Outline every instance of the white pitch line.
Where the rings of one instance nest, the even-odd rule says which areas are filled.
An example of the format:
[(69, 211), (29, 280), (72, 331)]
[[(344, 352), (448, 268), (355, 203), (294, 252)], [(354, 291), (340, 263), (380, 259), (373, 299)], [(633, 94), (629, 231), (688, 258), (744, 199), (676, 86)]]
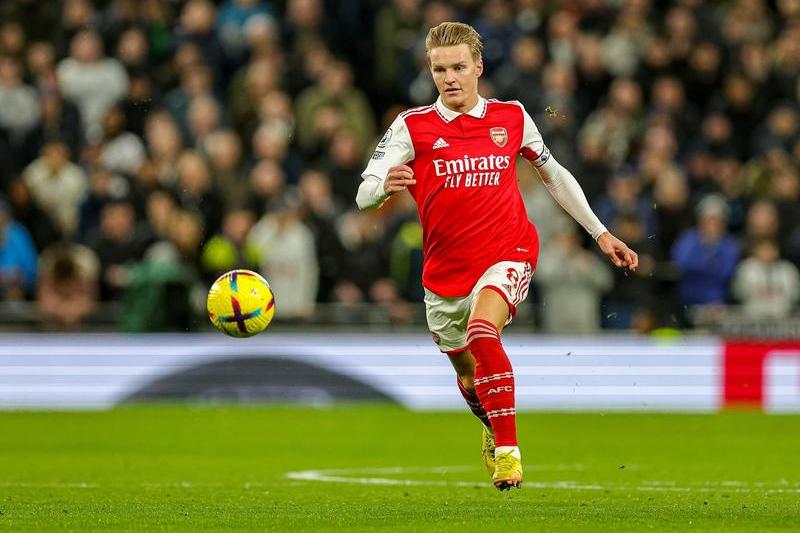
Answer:
[[(645, 481), (640, 485), (586, 483), (572, 480), (544, 481), (524, 482), (523, 485), (530, 488), (545, 489), (593, 491), (604, 490), (632, 490), (646, 492), (731, 492), (738, 493), (761, 492), (775, 494), (783, 493), (800, 494), (800, 482), (793, 487), (784, 480), (778, 483), (735, 481), (706, 482), (703, 486), (677, 486), (676, 481)], [(390, 467), (382, 468), (306, 470), (286, 473), (286, 478), (291, 480), (370, 485), (399, 486), (445, 486), (468, 487), (485, 486), (483, 482), (456, 480), (419, 480), (378, 477), (366, 477), (362, 474), (382, 474), (443, 473), (468, 471), (476, 468), (462, 466), (448, 467)], [(576, 466), (574, 465), (549, 465), (551, 467)], [(361, 477), (351, 477), (346, 474), (361, 474)]]

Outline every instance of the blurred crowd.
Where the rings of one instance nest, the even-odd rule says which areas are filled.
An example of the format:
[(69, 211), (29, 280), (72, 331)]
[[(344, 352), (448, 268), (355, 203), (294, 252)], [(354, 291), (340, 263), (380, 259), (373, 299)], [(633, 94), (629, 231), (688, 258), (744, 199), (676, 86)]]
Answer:
[(379, 304), (396, 323), (411, 320), (410, 303), (421, 301), (421, 231), (412, 199), (404, 193), (377, 212), (358, 212), (353, 202), (362, 170), (379, 136), (400, 110), (434, 101), (436, 91), (426, 67), (424, 40), (428, 28), (448, 19), (472, 23), (483, 37), (485, 73), (479, 88), (482, 96), (520, 100), (534, 118), (553, 154), (577, 177), (602, 222), (639, 252), (641, 268), (634, 275), (612, 270), (549, 196), (525, 161), (518, 164), (521, 190), (543, 244), (531, 302), (542, 330), (560, 333), (691, 325), (693, 311), (737, 303), (748, 317), (771, 320), (792, 314), (800, 295), (800, 175), (800, 0), (661, 1), (651, 0), (281, 0), (68, 0), (48, 2), (16, 0), (0, 6), (0, 300), (35, 300), (45, 324), (53, 328), (78, 328), (102, 301), (121, 301), (123, 327), (132, 331), (191, 328), (208, 284), (222, 272), (238, 267), (257, 269), (269, 279), (277, 295), (279, 319), (308, 321), (319, 302)]

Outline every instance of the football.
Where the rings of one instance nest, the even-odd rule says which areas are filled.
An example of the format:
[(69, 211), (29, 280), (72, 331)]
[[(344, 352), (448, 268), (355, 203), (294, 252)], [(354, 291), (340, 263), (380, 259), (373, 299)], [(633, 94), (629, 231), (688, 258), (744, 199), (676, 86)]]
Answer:
[(274, 296), (268, 281), (258, 274), (249, 270), (240, 269), (231, 271), (222, 275), (212, 284), (207, 297), (207, 310), (210, 321), (217, 329), (232, 337), (250, 337), (263, 331), (267, 328), (274, 316), (275, 310)]

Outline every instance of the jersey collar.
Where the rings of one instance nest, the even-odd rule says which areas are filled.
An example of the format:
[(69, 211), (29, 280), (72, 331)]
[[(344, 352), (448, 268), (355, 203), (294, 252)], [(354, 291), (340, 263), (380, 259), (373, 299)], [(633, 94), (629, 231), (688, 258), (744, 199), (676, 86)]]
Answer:
[(465, 113), (461, 113), (450, 109), (443, 104), (441, 96), (435, 102), (434, 106), (440, 117), (446, 122), (450, 122), (462, 114), (466, 114), (476, 118), (482, 118), (486, 115), (487, 101), (479, 95), (477, 103), (472, 109)]

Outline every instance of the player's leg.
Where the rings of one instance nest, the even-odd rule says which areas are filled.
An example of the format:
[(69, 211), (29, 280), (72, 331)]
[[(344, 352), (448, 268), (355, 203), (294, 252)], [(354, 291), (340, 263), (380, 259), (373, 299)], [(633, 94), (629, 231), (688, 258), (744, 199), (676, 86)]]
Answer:
[(522, 301), (527, 294), (531, 273), (530, 265), (504, 262), (490, 268), (477, 284), (467, 331), (468, 346), (476, 360), (475, 378), (474, 383), (476, 392), (486, 412), (494, 432), (496, 447), (495, 455), (497, 467), (494, 477), (495, 485), (502, 489), (520, 485), (522, 478), (521, 460), (517, 442), (514, 389), (514, 377), (511, 363), (501, 343), (500, 334), (512, 316), (516, 305)]
[(449, 359), (456, 372), (459, 391), (472, 412), (483, 423), (481, 442), (481, 454), (484, 465), (489, 474), (493, 475), (496, 469), (495, 458), (495, 444), (493, 431), (490, 422), (474, 388), (475, 359), (470, 350), (448, 351)]
[(474, 385), (475, 391), (483, 406), (494, 432), (496, 445), (502, 447), (517, 447), (514, 400), (514, 383), (513, 370), (509, 359), (501, 343), (500, 334), (510, 315), (507, 303), (493, 288), (482, 288), (475, 299), (468, 326), (468, 345), (476, 361)]
[(494, 441), (490, 423), (474, 389), (475, 358), (466, 346), (466, 332), (472, 298), (442, 298), (426, 289), (425, 294), (426, 316), (429, 329), (439, 349), (447, 355), (456, 373), (456, 381), (459, 391), (472, 412), (482, 423), (484, 429), (482, 437), (482, 458), (488, 472), (493, 475), (495, 469), (494, 456)]

